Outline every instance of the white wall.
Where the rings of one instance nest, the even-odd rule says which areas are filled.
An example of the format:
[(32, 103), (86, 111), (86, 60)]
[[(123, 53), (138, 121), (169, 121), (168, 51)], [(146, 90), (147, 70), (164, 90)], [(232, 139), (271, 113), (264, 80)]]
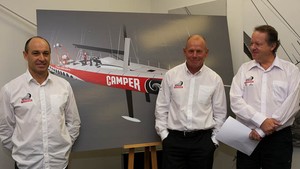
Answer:
[[(104, 11), (125, 12), (168, 13), (169, 10), (213, 1), (215, 0), (125, 0), (87, 0), (83, 1), (77, 0), (66, 0), (62, 1), (50, 0), (29, 0), (25, 1), (13, 0), (0, 0), (0, 4), (6, 7), (35, 24), (36, 24), (36, 9), (72, 10), (91, 11)], [(25, 71), (26, 65), (22, 58), (22, 53), (25, 41), (31, 36), (36, 35), (36, 27), (29, 23), (10, 13), (4, 8), (0, 6), (0, 47), (1, 51), (0, 72), (0, 87), (13, 78)], [(234, 73), (243, 62), (247, 61), (247, 57), (243, 57), (243, 22), (242, 17), (243, 1), (237, 0), (227, 0), (227, 11), (229, 31)], [(121, 168), (121, 154), (123, 150), (119, 149), (113, 149), (115, 150), (97, 151), (77, 153), (73, 153), (70, 165), (70, 169), (102, 169), (116, 169)], [(216, 153), (215, 164), (214, 169), (226, 169), (235, 168), (234, 163), (234, 150), (222, 144)], [(0, 164), (1, 168), (9, 169), (13, 167), (13, 162), (10, 158), (9, 153), (3, 151), (0, 147)], [(300, 169), (300, 162), (296, 160), (300, 158), (300, 149), (295, 147), (294, 152), (293, 169)]]
[[(24, 72), (26, 69), (26, 64), (23, 58), (22, 53), (24, 46), (26, 40), (30, 37), (37, 34), (36, 27), (36, 9), (72, 10), (91, 11), (106, 11), (129, 12), (144, 12), (149, 13), (151, 10), (150, 0), (92, 0), (87, 0), (83, 1), (79, 0), (65, 0), (61, 1), (53, 0), (29, 0), (25, 1), (13, 0), (0, 0), (0, 46), (1, 50), (0, 63), (0, 87), (1, 87), (10, 80)], [(79, 153), (73, 153), (70, 165), (70, 168), (75, 169), (94, 169), (106, 168), (115, 169), (121, 168), (121, 150), (112, 149), (114, 150), (85, 152)], [(11, 169), (13, 168), (13, 161), (10, 157), (10, 153), (2, 149), (0, 144), (0, 168)], [(29, 22), (26, 21), (8, 11), (12, 11), (28, 20)]]
[[(16, 17), (11, 15), (9, 12), (0, 8), (0, 43), (1, 53), (0, 60), (1, 58), (0, 65), (0, 85), (1, 87), (12, 78), (16, 77), (26, 69), (26, 65), (23, 59), (22, 53), (24, 44), (26, 39), (32, 35), (36, 34), (35, 26), (31, 25)], [(12, 163), (13, 163), (9, 155), (9, 152), (4, 152), (0, 142), (0, 166), (8, 169), (13, 167)]]

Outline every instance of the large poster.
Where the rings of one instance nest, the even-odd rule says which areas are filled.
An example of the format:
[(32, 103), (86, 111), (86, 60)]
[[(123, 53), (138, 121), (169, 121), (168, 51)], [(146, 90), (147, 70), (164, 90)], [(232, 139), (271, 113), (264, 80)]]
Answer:
[[(290, 61), (299, 67), (300, 57), (300, 23), (298, 18), (300, 7), (300, 1), (296, 0), (287, 0), (283, 1), (273, 0), (244, 0), (244, 50), (248, 57), (251, 57), (248, 49), (247, 48), (250, 42), (250, 38), (254, 28), (259, 25), (266, 24), (273, 26), (278, 32), (281, 45), (278, 49), (277, 55), (286, 60)], [(300, 146), (300, 118), (298, 117), (295, 121), (293, 128), (294, 146)]]
[(233, 73), (226, 17), (220, 16), (201, 16), (165, 14), (124, 13), (102, 12), (67, 11), (37, 10), (38, 35), (48, 39), (52, 47), (52, 57), (50, 71), (67, 79), (72, 85), (79, 109), (82, 122), (81, 133), (74, 147), (74, 151), (80, 151), (121, 147), (125, 144), (132, 144), (156, 141), (160, 140), (154, 129), (154, 113), (156, 97), (160, 83), (166, 71), (184, 61), (183, 50), (187, 37), (193, 34), (202, 34), (207, 40), (210, 51), (206, 64), (217, 72), (223, 78), (224, 84), (229, 85), (233, 77)]

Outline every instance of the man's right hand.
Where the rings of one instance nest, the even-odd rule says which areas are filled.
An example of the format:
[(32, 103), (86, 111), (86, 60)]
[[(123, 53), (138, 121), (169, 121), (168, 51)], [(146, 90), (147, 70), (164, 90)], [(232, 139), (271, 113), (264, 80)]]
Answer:
[(249, 137), (251, 140), (255, 140), (259, 141), (263, 138), (257, 133), (258, 132), (254, 129), (250, 132)]
[(272, 118), (267, 118), (261, 125), (260, 127), (266, 135), (269, 135), (276, 131), (277, 128), (281, 126), (280, 122)]

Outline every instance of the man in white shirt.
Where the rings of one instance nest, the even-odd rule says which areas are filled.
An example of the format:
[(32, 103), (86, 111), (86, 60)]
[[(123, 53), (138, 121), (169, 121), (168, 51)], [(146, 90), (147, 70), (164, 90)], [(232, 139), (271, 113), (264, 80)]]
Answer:
[(267, 25), (263, 25), (255, 28), (252, 35), (250, 49), (253, 60), (242, 65), (233, 79), (230, 92), (231, 110), (235, 113), (238, 120), (253, 130), (248, 137), (254, 140), (260, 141), (253, 153), (249, 156), (241, 152), (237, 151), (237, 169), (291, 169), (293, 148), (292, 141), (292, 135), (290, 126), (292, 125), (299, 107), (299, 84), (300, 78), (299, 69), (292, 63), (281, 59), (275, 54), (280, 44), (277, 31), (271, 26)]
[(28, 64), (28, 68), (26, 72), (20, 76), (6, 84), (1, 90), (0, 97), (0, 139), (4, 147), (10, 150), (13, 158), (16, 162), (16, 168), (23, 169), (62, 169), (67, 168), (69, 155), (73, 144), (79, 135), (80, 119), (76, 103), (72, 89), (69, 83), (65, 80), (48, 72), (50, 61), (51, 48), (47, 40), (41, 37), (36, 36), (29, 39), (26, 43), (23, 55)]
[(226, 100), (223, 82), (220, 76), (203, 63), (208, 55), (208, 50), (205, 39), (199, 35), (192, 35), (187, 40), (186, 46), (183, 50), (186, 60), (184, 63), (177, 66), (168, 71), (163, 79), (161, 87), (157, 98), (155, 115), (156, 119), (155, 127), (159, 136), (161, 137), (163, 145), (163, 169), (212, 169), (214, 152), (219, 142), (214, 138), (217, 132), (225, 120), (227, 112)]

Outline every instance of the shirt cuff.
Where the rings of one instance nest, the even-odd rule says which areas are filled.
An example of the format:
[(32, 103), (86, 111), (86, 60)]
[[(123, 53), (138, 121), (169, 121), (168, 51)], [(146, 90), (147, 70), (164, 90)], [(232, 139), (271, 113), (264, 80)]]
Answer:
[(168, 130), (163, 130), (160, 135), (161, 136), (161, 140), (163, 140), (167, 137), (169, 133)]
[(254, 125), (258, 127), (259, 128), (266, 118), (263, 114), (256, 112), (252, 119), (251, 119)]
[(211, 137), (212, 141), (215, 145), (215, 146), (219, 146), (219, 142), (216, 138), (216, 135), (212, 135)]
[(265, 137), (265, 133), (259, 128), (257, 128), (255, 129), (258, 134), (259, 134), (261, 138)]

